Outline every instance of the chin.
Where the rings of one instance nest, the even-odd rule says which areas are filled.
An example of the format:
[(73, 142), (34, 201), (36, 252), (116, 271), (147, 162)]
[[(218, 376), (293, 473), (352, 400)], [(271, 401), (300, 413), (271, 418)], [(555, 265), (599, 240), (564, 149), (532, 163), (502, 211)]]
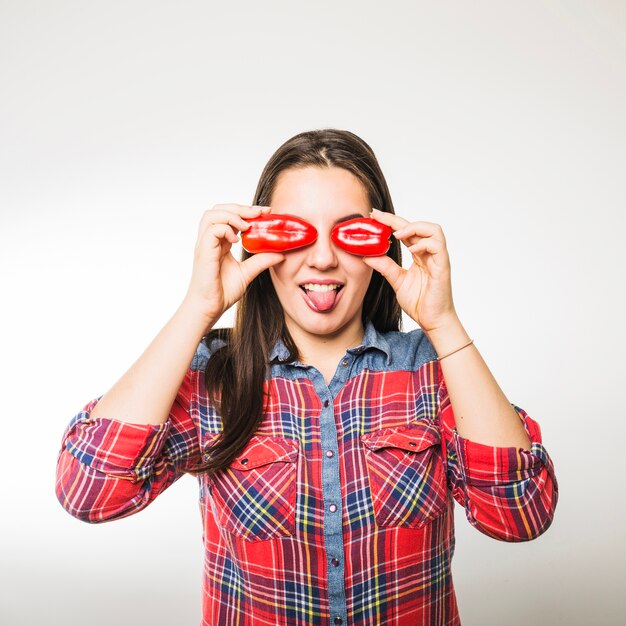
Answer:
[(333, 317), (331, 312), (326, 319), (321, 319), (313, 320), (309, 323), (303, 324), (303, 328), (307, 330), (309, 333), (319, 335), (329, 335), (338, 333), (351, 324), (352, 319), (348, 319)]

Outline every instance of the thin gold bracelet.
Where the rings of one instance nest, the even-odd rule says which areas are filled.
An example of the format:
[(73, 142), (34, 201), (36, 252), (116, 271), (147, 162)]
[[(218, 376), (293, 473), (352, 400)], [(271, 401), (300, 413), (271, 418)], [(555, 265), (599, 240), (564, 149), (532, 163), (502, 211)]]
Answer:
[(469, 346), (475, 342), (472, 338), (469, 342), (459, 348), (456, 349), (441, 357), (438, 357), (437, 361), (440, 361), (447, 357), (452, 355)]

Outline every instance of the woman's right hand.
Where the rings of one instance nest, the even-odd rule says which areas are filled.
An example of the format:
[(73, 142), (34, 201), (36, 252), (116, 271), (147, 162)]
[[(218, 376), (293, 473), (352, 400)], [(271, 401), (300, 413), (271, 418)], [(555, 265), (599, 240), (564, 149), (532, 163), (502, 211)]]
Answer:
[(241, 298), (249, 283), (264, 270), (282, 261), (285, 256), (280, 253), (258, 253), (243, 261), (236, 260), (231, 252), (231, 246), (239, 241), (238, 232), (244, 231), (251, 227), (244, 218), (253, 218), (270, 211), (270, 207), (254, 206), (234, 204), (219, 204), (204, 213), (201, 219), (195, 249), (192, 276), (185, 300), (200, 310), (210, 325), (216, 322), (223, 313)]

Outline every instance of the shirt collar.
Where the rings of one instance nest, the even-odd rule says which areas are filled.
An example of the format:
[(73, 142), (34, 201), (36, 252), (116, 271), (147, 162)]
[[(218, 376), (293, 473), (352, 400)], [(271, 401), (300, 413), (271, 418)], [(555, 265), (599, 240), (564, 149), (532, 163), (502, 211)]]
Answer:
[(289, 356), (289, 351), (284, 344), (281, 338), (279, 338), (270, 352), (269, 357), (271, 363), (275, 358), (281, 361), (285, 361)]
[[(368, 320), (365, 325), (364, 336), (362, 344), (348, 349), (350, 353), (360, 354), (368, 349), (377, 349), (385, 353), (387, 366), (391, 360), (391, 349), (383, 334), (378, 332), (371, 321), (372, 320)], [(276, 358), (284, 362), (289, 356), (289, 351), (280, 337), (270, 352), (269, 357), (271, 363)]]

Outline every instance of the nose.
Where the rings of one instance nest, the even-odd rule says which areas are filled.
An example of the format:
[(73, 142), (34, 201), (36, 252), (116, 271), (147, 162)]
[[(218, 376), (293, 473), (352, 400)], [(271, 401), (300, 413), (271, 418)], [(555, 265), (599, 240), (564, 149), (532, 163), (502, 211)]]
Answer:
[(318, 231), (318, 237), (314, 243), (307, 247), (307, 262), (309, 266), (314, 267), (320, 270), (326, 270), (336, 267), (338, 262), (335, 247), (329, 234), (324, 234)]

